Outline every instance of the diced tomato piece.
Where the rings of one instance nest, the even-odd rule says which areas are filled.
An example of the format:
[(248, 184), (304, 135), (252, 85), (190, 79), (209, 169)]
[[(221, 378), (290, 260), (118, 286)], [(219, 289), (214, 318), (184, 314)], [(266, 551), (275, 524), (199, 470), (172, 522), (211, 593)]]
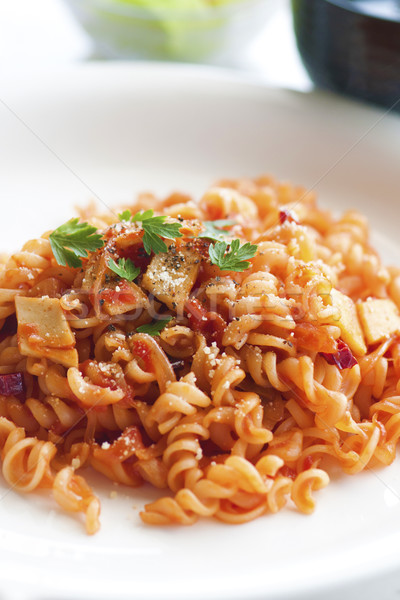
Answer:
[(151, 355), (151, 351), (147, 344), (139, 340), (135, 340), (132, 344), (132, 350), (134, 355), (135, 355), (143, 361), (145, 369), (148, 373), (153, 371), (153, 365)]
[(210, 344), (215, 341), (219, 346), (221, 344), (223, 334), (226, 328), (227, 324), (221, 315), (213, 311), (209, 311), (196, 299), (191, 299), (186, 303), (185, 307), (188, 314), (189, 326), (195, 331), (202, 333), (205, 337), (208, 344)]
[(207, 311), (205, 307), (201, 303), (199, 300), (193, 298), (186, 301), (186, 309), (188, 313), (189, 320), (191, 320), (191, 324), (195, 325), (197, 329), (200, 328), (202, 322), (206, 322)]
[(100, 300), (111, 304), (119, 303), (120, 304), (132, 304), (136, 303), (138, 299), (136, 295), (132, 290), (127, 281), (121, 280), (118, 284), (118, 291), (114, 288), (105, 288), (101, 290), (99, 294)]

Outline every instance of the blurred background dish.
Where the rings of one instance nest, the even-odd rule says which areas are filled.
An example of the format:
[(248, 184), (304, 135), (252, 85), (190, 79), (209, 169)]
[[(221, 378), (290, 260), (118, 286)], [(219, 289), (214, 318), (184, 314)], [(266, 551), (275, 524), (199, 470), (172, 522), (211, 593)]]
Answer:
[(97, 52), (104, 57), (125, 59), (136, 58), (193, 62), (204, 62), (242, 51), (244, 47), (265, 25), (266, 20), (277, 5), (277, 0), (167, 0), (89, 0), (65, 0), (77, 19), (95, 43)]
[(309, 75), (317, 85), (389, 107), (400, 112), (400, 0), (292, 0), (294, 27), (299, 51)]

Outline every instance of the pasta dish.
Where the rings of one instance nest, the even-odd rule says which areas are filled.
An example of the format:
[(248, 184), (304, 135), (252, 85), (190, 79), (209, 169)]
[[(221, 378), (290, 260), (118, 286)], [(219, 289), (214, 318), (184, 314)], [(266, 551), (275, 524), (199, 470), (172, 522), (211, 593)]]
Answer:
[(179, 192), (160, 200), (150, 194), (141, 194), (133, 205), (102, 215), (91, 205), (77, 217), (27, 244), (0, 265), (0, 447), (3, 476), (11, 488), (21, 493), (47, 487), (62, 509), (83, 514), (90, 535), (99, 529), (100, 501), (82, 475), (89, 466), (120, 485), (137, 486), (146, 482), (161, 490), (159, 499), (146, 505), (140, 516), (148, 525), (192, 524), (201, 517), (213, 517), (232, 524), (243, 523), (293, 503), (302, 513), (311, 513), (315, 508), (314, 492), (328, 485), (332, 460), (348, 475), (393, 462), (400, 433), (400, 268), (385, 267), (369, 244), (368, 221), (354, 210), (337, 217), (318, 207), (313, 193), (266, 176), (255, 179), (224, 180), (209, 188), (198, 202)]

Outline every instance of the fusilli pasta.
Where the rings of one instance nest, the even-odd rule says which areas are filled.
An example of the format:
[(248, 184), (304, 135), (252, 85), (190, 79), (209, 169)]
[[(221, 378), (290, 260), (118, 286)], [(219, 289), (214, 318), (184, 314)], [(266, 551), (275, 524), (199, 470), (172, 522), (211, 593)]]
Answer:
[[(79, 219), (30, 242), (6, 261), (0, 272), (0, 449), (4, 479), (16, 492), (32, 492), (39, 488), (50, 488), (57, 503), (65, 510), (85, 514), (87, 533), (95, 533), (99, 527), (100, 502), (78, 471), (90, 466), (119, 485), (138, 486), (145, 480), (164, 492), (140, 513), (143, 521), (152, 525), (192, 524), (201, 517), (212, 517), (235, 525), (281, 509), (289, 502), (306, 515), (315, 509), (314, 492), (329, 484), (329, 460), (335, 460), (348, 475), (379, 465), (388, 465), (394, 460), (400, 432), (400, 268), (383, 266), (370, 244), (366, 218), (351, 210), (338, 219), (317, 207), (314, 194), (266, 176), (260, 178), (219, 181), (197, 202), (179, 192), (161, 200), (144, 194), (117, 219), (114, 215), (97, 215), (93, 205), (82, 211)], [(99, 238), (95, 246), (77, 249), (76, 239), (85, 234)], [(64, 245), (53, 237), (62, 230)]]

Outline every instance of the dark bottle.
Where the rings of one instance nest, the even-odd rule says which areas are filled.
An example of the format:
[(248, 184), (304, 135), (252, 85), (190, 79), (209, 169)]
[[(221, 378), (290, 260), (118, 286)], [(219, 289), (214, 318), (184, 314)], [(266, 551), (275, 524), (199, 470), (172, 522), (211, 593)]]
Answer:
[(360, 98), (389, 107), (400, 112), (400, 0), (292, 0), (293, 19), (298, 48), (305, 66), (312, 80), (319, 86)]

